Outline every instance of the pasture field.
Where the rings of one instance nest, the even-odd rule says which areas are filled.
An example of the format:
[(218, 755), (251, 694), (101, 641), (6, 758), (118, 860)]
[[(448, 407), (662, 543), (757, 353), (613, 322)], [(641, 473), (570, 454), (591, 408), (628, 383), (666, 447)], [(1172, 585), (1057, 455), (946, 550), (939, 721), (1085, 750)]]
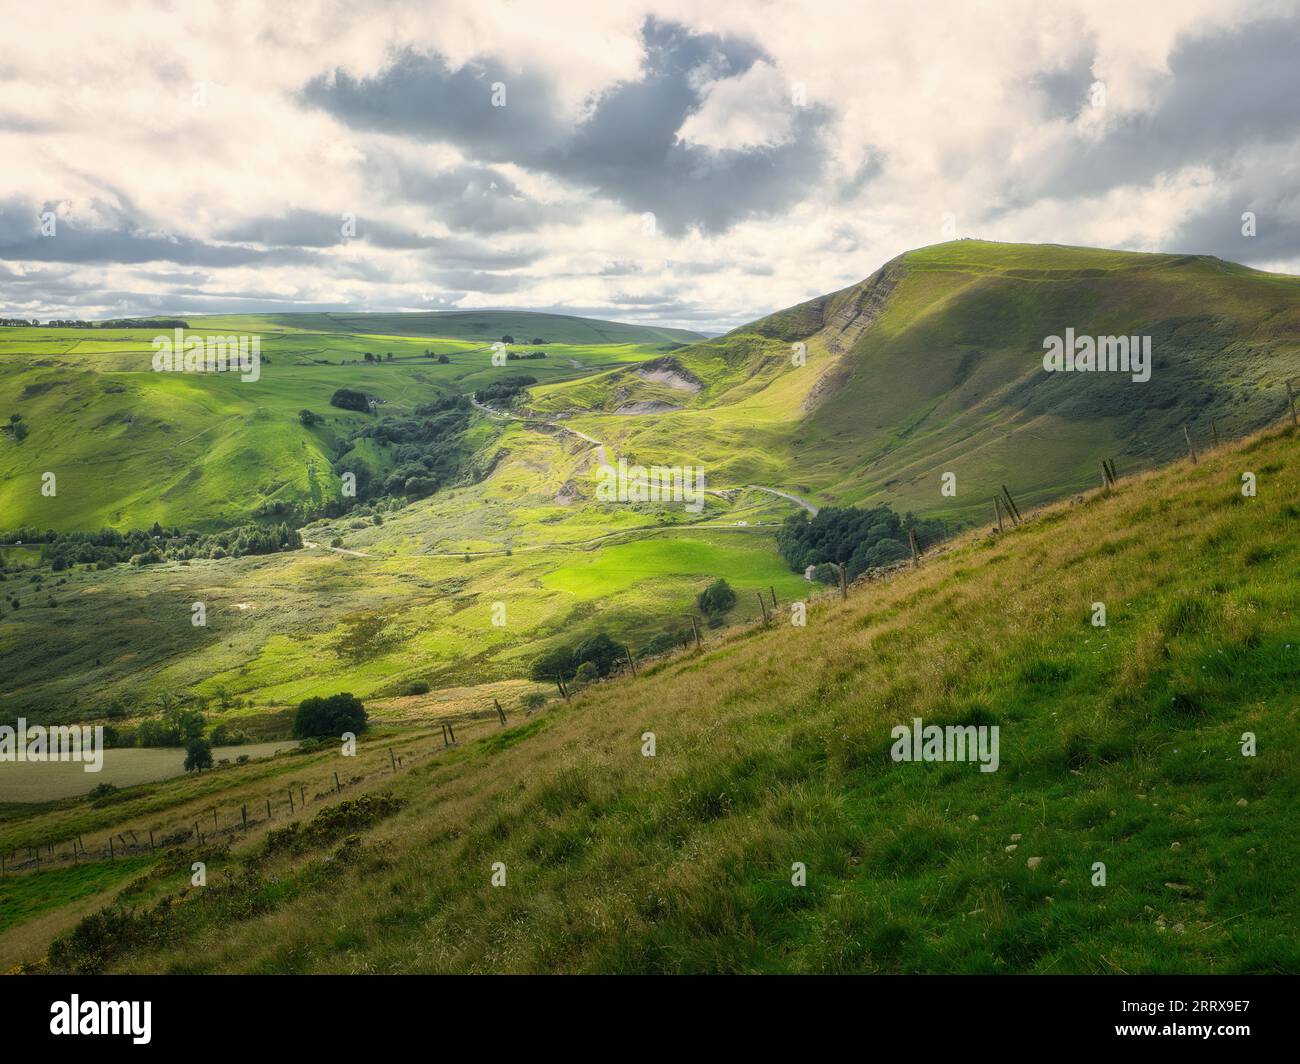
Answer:
[[(912, 568), (812, 602), (806, 627), (753, 624), (708, 636), (704, 652), (682, 651), (632, 676), (595, 684), (527, 719), (511, 704), (507, 728), (483, 719), (458, 748), (410, 758), (409, 769), (383, 776), (384, 746), (433, 740), (416, 730), (377, 733), (364, 749), (387, 812), (356, 829), (353, 842), (316, 830), (317, 848), (283, 849), (255, 832), (213, 855), (208, 874), (221, 891), (181, 895), (188, 853), (123, 887), (123, 900), (73, 931), (84, 897), (61, 926), (53, 915), (0, 932), (0, 955), (40, 970), (331, 972), (448, 971), (1250, 973), (1294, 971), (1300, 963), (1294, 878), (1300, 843), (1291, 826), (1300, 783), (1300, 651), (1296, 639), (1300, 438), (1288, 424), (1175, 464), (1037, 511), (1026, 524), (1000, 536), (972, 531)], [(122, 807), (71, 803), (0, 828), (0, 847), (93, 823), (101, 829), (272, 788), (295, 759), (277, 759), (152, 786)], [(1000, 768), (893, 760), (891, 728), (912, 720), (1000, 727)], [(298, 777), (326, 768), (334, 753), (299, 754)], [(505, 889), (489, 884), (494, 861), (509, 869)], [(1257, 474), (1258, 496), (1241, 494), (1241, 472)], [(1108, 607), (1105, 627), (1090, 624), (1098, 600)], [(806, 868), (806, 887), (791, 883), (795, 863)], [(645, 733), (655, 734), (655, 757), (644, 756)]]

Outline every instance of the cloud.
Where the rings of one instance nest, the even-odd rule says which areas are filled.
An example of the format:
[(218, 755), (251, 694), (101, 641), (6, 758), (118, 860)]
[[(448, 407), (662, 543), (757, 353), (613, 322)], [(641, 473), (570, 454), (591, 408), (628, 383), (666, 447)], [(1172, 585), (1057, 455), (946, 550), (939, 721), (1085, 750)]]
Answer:
[[(762, 49), (745, 39), (695, 32), (679, 24), (648, 17), (641, 28), (644, 59), (637, 76), (614, 83), (597, 96), (585, 117), (566, 126), (557, 94), (547, 81), (526, 72), (510, 75), (498, 61), (479, 61), (454, 70), (442, 56), (403, 53), (376, 76), (358, 78), (340, 70), (310, 80), (301, 97), (356, 129), (451, 143), (479, 158), (542, 171), (569, 184), (592, 189), (637, 213), (653, 212), (659, 228), (676, 237), (693, 228), (717, 234), (752, 216), (773, 213), (811, 194), (827, 154), (819, 132), (831, 116), (824, 106), (776, 108), (775, 72)], [(765, 86), (760, 108), (739, 113), (737, 92), (751, 97), (754, 82)], [(505, 88), (504, 106), (492, 106), (493, 85)], [(757, 144), (763, 114), (776, 126)], [(690, 141), (681, 134), (685, 126), (704, 142)]]

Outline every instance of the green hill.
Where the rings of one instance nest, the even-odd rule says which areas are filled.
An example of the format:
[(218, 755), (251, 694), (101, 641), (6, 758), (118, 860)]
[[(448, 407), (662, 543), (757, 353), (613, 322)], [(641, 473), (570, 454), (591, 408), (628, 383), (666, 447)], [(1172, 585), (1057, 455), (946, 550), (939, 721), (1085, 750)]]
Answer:
[[(966, 521), (991, 515), (993, 494), (1002, 483), (1029, 502), (1045, 502), (1100, 482), (1100, 458), (1114, 458), (1121, 470), (1148, 467), (1185, 452), (1184, 423), (1197, 443), (1238, 437), (1276, 419), (1286, 406), (1285, 380), (1300, 374), (1300, 278), (1268, 274), (1204, 256), (1156, 255), (1048, 245), (1018, 245), (961, 240), (908, 252), (860, 283), (759, 320), (722, 337), (673, 352), (671, 358), (704, 386), (693, 392), (644, 381), (638, 367), (618, 368), (575, 384), (535, 388), (539, 410), (604, 415), (641, 400), (682, 407), (659, 415), (575, 422), (633, 452), (685, 457), (692, 453), (711, 463), (715, 482), (770, 483), (810, 495), (821, 504), (878, 502)], [(1043, 339), (1069, 329), (1091, 336), (1150, 335), (1155, 358), (1150, 381), (1141, 384), (1119, 373), (1045, 374)], [(957, 497), (940, 496), (940, 476), (956, 473)], [(806, 347), (806, 365), (793, 364), (796, 344)]]
[[(756, 625), (624, 679), (597, 685), (527, 721), (512, 702), (510, 727), (482, 724), (479, 738), (447, 751), (434, 734), (407, 735), (408, 768), (387, 775), (381, 738), (359, 785), (399, 800), (323, 813), (293, 838), (254, 831), (208, 859), (209, 889), (188, 891), (188, 850), (129, 886), (119, 906), (89, 919), (50, 953), (53, 970), (325, 972), (381, 971), (782, 972), (1294, 972), (1299, 967), (1294, 810), (1300, 795), (1300, 658), (1294, 623), (1300, 565), (1300, 438), (1291, 425), (1053, 507), (1006, 535), (971, 534), (912, 570), (813, 603), (803, 628), (783, 608), (772, 628)], [(281, 789), (287, 772), (315, 780), (339, 762), (332, 750), (275, 770), (254, 764), (213, 773), (205, 786), (180, 780), (121, 795), (116, 805), (49, 812), (44, 831), (137, 830), (211, 806), (254, 808)], [(923, 722), (1000, 729), (999, 768), (987, 774), (971, 763), (895, 761), (892, 728)], [(24, 938), (21, 926), (0, 940), (9, 957), (40, 958), (58, 920)], [(78, 868), (45, 871), (44, 897), (68, 897)], [(42, 839), (39, 823), (0, 829), (0, 847)], [(1256, 474), (1258, 496), (1242, 496), (1242, 473)], [(1104, 628), (1091, 623), (1099, 601), (1108, 608)], [(22, 906), (20, 880), (0, 884)]]
[[(481, 315), (353, 315), (345, 321), (323, 314), (194, 318), (188, 335), (260, 335), (263, 363), (258, 381), (241, 381), (233, 374), (155, 373), (151, 366), (156, 329), (0, 328), (0, 424), (21, 417), (25, 437), (0, 436), (0, 532), (27, 525), (62, 530), (164, 526), (211, 528), (232, 526), (269, 510), (312, 509), (338, 492), (331, 464), (344, 440), (374, 417), (333, 407), (328, 400), (338, 388), (356, 389), (377, 400), (379, 413), (402, 413), (447, 393), (467, 393), (522, 368), (539, 381), (569, 379), (618, 362), (649, 358), (697, 334), (553, 315), (497, 312)], [(512, 353), (545, 350), (547, 358), (494, 366), (490, 344), (511, 329), (520, 334)], [(297, 417), (305, 407), (325, 419), (309, 429)], [(56, 495), (41, 494), (43, 474), (55, 474)], [(540, 349), (530, 342), (539, 336), (549, 342)]]

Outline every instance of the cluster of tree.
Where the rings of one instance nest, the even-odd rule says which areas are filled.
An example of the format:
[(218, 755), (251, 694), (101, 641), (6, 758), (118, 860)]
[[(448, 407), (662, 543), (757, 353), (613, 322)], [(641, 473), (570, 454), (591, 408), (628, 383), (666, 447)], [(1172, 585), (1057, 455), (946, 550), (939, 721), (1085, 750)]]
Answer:
[(725, 615), (736, 603), (736, 595), (725, 579), (719, 578), (697, 596), (697, 605), (714, 626), (720, 624)]
[(364, 393), (346, 388), (338, 388), (331, 397), (330, 404), (338, 408), (366, 413), (370, 410), (369, 402)]
[(368, 352), (364, 352), (364, 361), (370, 363), (378, 363), (384, 361), (393, 361), (393, 356), (391, 352), (386, 353), (386, 356), (381, 356)]
[(544, 359), (548, 357), (546, 353), (541, 351), (534, 351), (522, 354), (514, 352), (507, 352), (507, 360), (529, 360)]
[[(909, 512), (900, 518), (889, 506), (884, 504), (868, 509), (853, 507), (827, 507), (811, 519), (803, 512), (787, 517), (777, 535), (778, 550), (792, 570), (803, 573), (809, 566), (819, 567), (832, 564), (843, 564), (850, 581), (870, 569), (882, 567), (910, 556), (909, 532), (915, 532), (922, 547), (943, 538), (947, 530), (942, 521), (917, 518)], [(826, 571), (817, 569), (815, 576)]]
[[(463, 396), (447, 395), (416, 408), (410, 415), (389, 417), (358, 430), (347, 444), (348, 450), (334, 462), (337, 473), (352, 472), (356, 478), (358, 500), (383, 496), (425, 497), (459, 476), (466, 453), (464, 436), (473, 407)], [(395, 466), (381, 481), (374, 475), (370, 465), (349, 454), (357, 439), (372, 438), (382, 448), (392, 447)]]
[(277, 525), (248, 525), (213, 533), (162, 527), (157, 522), (150, 531), (104, 529), (94, 532), (41, 530), (22, 526), (6, 537), (8, 541), (41, 546), (41, 560), (57, 572), (78, 564), (103, 567), (122, 562), (144, 565), (169, 560), (233, 557), (301, 549), (301, 534), (283, 522)]
[[(122, 318), (101, 322), (98, 327), (103, 328), (173, 329), (179, 328), (184, 329), (189, 328), (189, 324), (185, 319), (161, 318)], [(266, 361), (265, 356), (262, 361)]]
[(497, 403), (508, 406), (513, 402), (519, 394), (537, 382), (536, 378), (525, 374), (512, 374), (503, 377), (481, 389), (475, 390), (474, 397), (478, 402), (486, 404)]
[(9, 417), (9, 421), (7, 425), (0, 426), (0, 430), (9, 435), (17, 442), (21, 442), (28, 436), (28, 427), (23, 421), (22, 415), (17, 413), (12, 413)]
[(533, 661), (530, 671), (531, 678), (537, 681), (553, 682), (557, 680), (587, 682), (608, 675), (626, 661), (627, 647), (614, 641), (605, 633), (600, 632), (575, 645), (560, 645), (552, 648)]
[(436, 355), (433, 351), (426, 349), (423, 354), (423, 357), (435, 359), (438, 364), (450, 364), (450, 358), (444, 353), (440, 353)]
[(144, 720), (139, 725), (135, 734), (136, 743), (142, 747), (181, 747), (203, 737), (207, 718), (199, 710), (181, 705), (167, 707), (160, 716)]
[[(99, 322), (95, 322), (78, 319), (51, 319), (45, 323), (45, 327), (62, 328), (147, 328), (162, 329), (189, 328), (188, 322), (182, 319), (160, 318), (122, 318)], [(38, 319), (0, 318), (0, 326), (23, 327), (40, 327), (42, 323)]]
[(341, 737), (345, 732), (360, 733), (366, 729), (368, 718), (362, 702), (350, 693), (341, 693), (330, 696), (309, 698), (300, 703), (294, 717), (293, 733), (296, 738)]

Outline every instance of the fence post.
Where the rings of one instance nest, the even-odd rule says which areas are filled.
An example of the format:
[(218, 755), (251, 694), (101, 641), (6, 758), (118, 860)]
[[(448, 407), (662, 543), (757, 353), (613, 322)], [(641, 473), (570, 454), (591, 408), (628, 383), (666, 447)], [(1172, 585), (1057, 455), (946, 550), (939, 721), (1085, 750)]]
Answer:
[(270, 799), (267, 799), (267, 817), (268, 821), (273, 819), (272, 807)]
[(1183, 429), (1188, 449), (1190, 458), (1193, 465), (1197, 464), (1197, 453), (1193, 444), (1187, 424), (1183, 423)]
[(1104, 459), (1101, 460), (1101, 465), (1103, 476), (1103, 488), (1109, 490), (1112, 486), (1108, 468)]
[(1116, 468), (1113, 459), (1107, 459), (1109, 472), (1112, 485), (1117, 486), (1118, 478)]
[(108, 839), (109, 848), (110, 854), (110, 860), (114, 860), (114, 851), (113, 847), (112, 836), (110, 835)]
[(909, 544), (911, 549), (913, 568), (919, 567), (919, 553), (916, 535), (914, 529), (909, 529)]
[(766, 604), (762, 596), (760, 590), (757, 595), (765, 625), (769, 624), (769, 618)]
[(1013, 520), (1014, 524), (1019, 525), (1023, 520), (1020, 512), (1010, 492), (1004, 484), (1002, 488), (1008, 506), (1008, 510)]
[(288, 795), (290, 804), (290, 810), (291, 814), (295, 812), (295, 808), (294, 799), (291, 786), (287, 790)]
[(396, 761), (393, 749), (390, 746), (389, 750), (390, 758), (390, 768), (394, 775), (396, 772)]
[(335, 784), (335, 794), (339, 793), (340, 789), (340, 785), (338, 777), (337, 772), (333, 772), (333, 776)]
[(1211, 418), (1210, 424), (1213, 440), (1213, 444), (1216, 449), (1219, 447), (1220, 443), (1215, 421)]
[[(149, 833), (150, 837), (150, 846), (151, 854), (155, 849), (154, 834), (151, 828)], [(246, 819), (246, 813), (245, 815), (245, 821)]]
[(241, 809), (241, 814), (243, 829), (247, 831), (247, 806), (245, 803)]
[(305, 809), (306, 802), (305, 799), (305, 787), (300, 784), (300, 808)]
[(624, 648), (627, 659), (633, 676), (638, 675), (633, 657), (630, 652), (630, 648), (625, 645)]
[(995, 515), (999, 533), (1004, 532), (1002, 518), (1001, 507), (999, 499), (995, 494), (994, 500), (995, 504)]
[(1289, 407), (1293, 426), (1297, 426), (1297, 415), (1294, 395), (1290, 380), (1286, 380), (1286, 384)]
[(702, 650), (702, 642), (695, 616), (693, 615), (688, 615), (691, 620), (694, 636), (696, 642), (697, 650)]

